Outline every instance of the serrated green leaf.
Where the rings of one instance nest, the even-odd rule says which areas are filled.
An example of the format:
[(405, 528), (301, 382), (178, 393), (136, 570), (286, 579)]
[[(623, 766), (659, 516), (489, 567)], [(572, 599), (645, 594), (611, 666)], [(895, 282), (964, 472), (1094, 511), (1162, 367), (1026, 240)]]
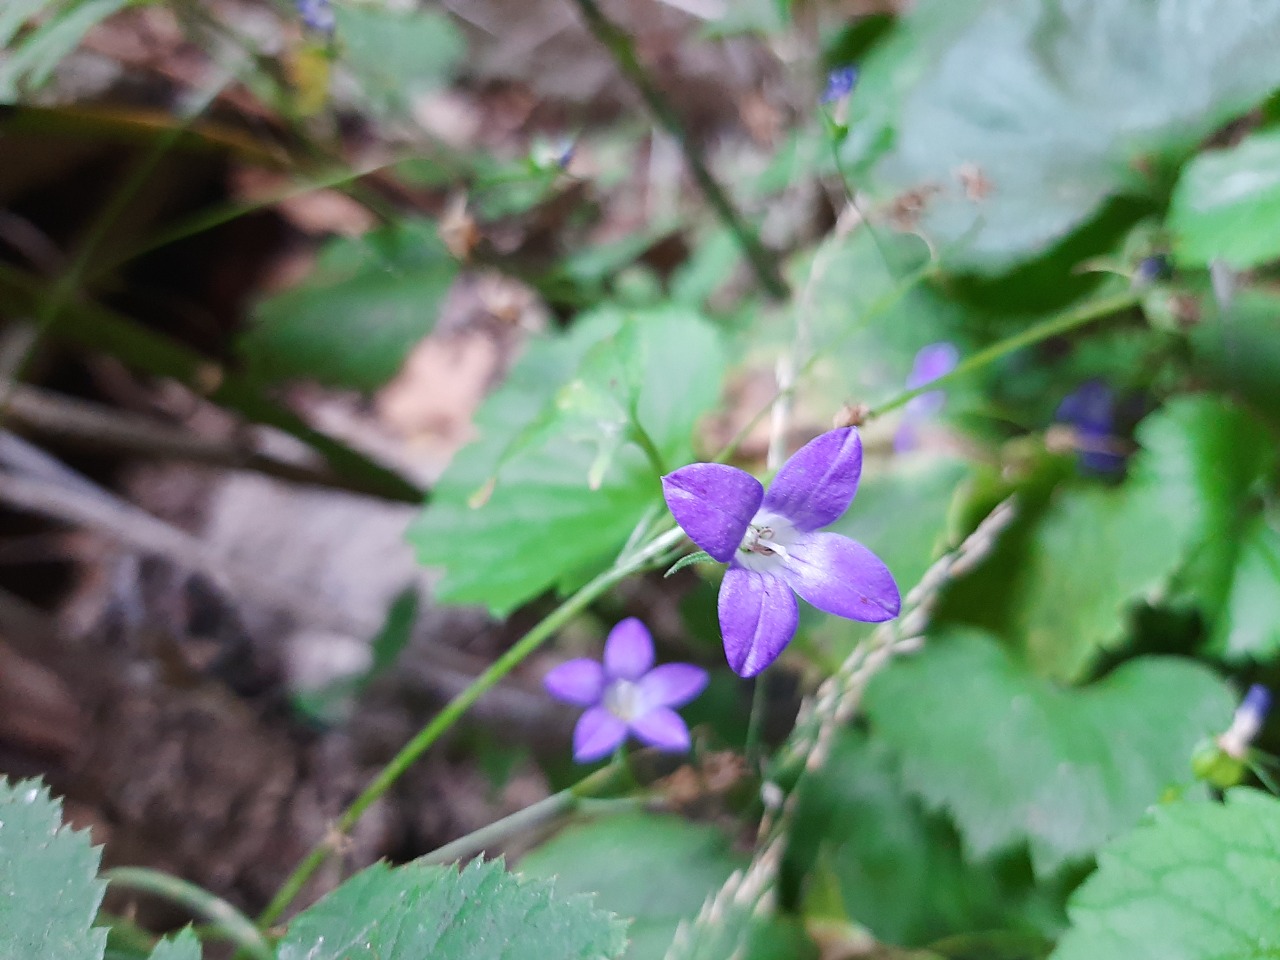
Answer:
[(1183, 264), (1204, 266), (1217, 258), (1240, 270), (1280, 257), (1280, 232), (1275, 225), (1280, 218), (1280, 131), (1265, 131), (1253, 134), (1227, 150), (1208, 151), (1194, 158), (1183, 170), (1170, 202), (1168, 225), (1174, 237), (1174, 255)]
[(300, 285), (261, 302), (257, 308), (253, 327), (242, 338), (239, 346), (252, 373), (263, 379), (311, 378), (333, 386), (370, 390), (382, 385), (397, 373), (411, 349), (435, 326), (440, 304), (457, 274), (457, 265), (439, 240), (434, 223), (409, 221), (356, 238), (334, 238), (321, 252), (312, 275)]
[(1082, 859), (1133, 824), (1166, 790), (1191, 784), (1190, 756), (1197, 742), (1228, 727), (1236, 697), (1210, 670), (1184, 659), (1149, 657), (1128, 662), (1086, 688), (1063, 688), (1039, 678), (1009, 656), (991, 637), (976, 631), (941, 632), (918, 657), (900, 660), (871, 681), (865, 704), (875, 732), (901, 756), (904, 783), (930, 806), (951, 813), (971, 854), (980, 858), (1027, 841), (1036, 874), (1049, 875), (1066, 863)]
[(1228, 792), (1224, 804), (1178, 803), (1157, 807), (1147, 822), (1100, 851), (1097, 872), (1074, 894), (1068, 907), (1072, 923), (1050, 960), (1242, 960), (1277, 956), (1280, 930), (1280, 800), (1253, 790), (1238, 788)]
[(952, 266), (995, 272), (1037, 255), (1085, 221), (1109, 196), (1151, 189), (1137, 175), (1134, 164), (1172, 164), (1220, 125), (1252, 108), (1280, 83), (1280, 8), (1268, 0), (1241, 0), (1227, 9), (1213, 0), (1112, 0), (1084, 3), (1067, 0), (940, 0), (915, 6), (910, 21), (970, 19), (946, 46), (923, 45), (899, 69), (921, 76), (903, 98), (890, 152), (874, 168), (881, 196), (925, 188), (920, 225)]
[(191, 928), (187, 927), (171, 938), (162, 939), (156, 946), (149, 960), (201, 960), (202, 956), (201, 944)]
[(381, 112), (399, 112), (409, 109), (416, 95), (444, 84), (460, 64), (466, 52), (465, 40), (451, 18), (439, 11), (420, 9), (395, 9), (380, 5), (360, 3), (335, 3), (334, 10), (341, 62), (349, 69), (372, 104)]
[(928, 814), (901, 785), (897, 760), (886, 744), (853, 729), (839, 733), (824, 767), (804, 779), (788, 847), (788, 867), (803, 877), (812, 875), (811, 865), (820, 857), (832, 873), (846, 918), (868, 929), (880, 942), (920, 947), (942, 937), (986, 929), (1017, 930), (1032, 937), (1052, 932), (1062, 906), (1049, 885), (1035, 890), (1026, 863), (966, 864), (955, 829), (943, 817)]
[(106, 885), (96, 877), (100, 853), (90, 845), (88, 834), (61, 825), (61, 803), (51, 799), (47, 788), (38, 781), (0, 781), (0, 957), (39, 960), (100, 960), (106, 945), (106, 930), (91, 928)]
[(625, 956), (630, 960), (661, 960), (679, 921), (695, 916), (708, 895), (719, 889), (731, 872), (744, 864), (744, 858), (732, 851), (729, 837), (710, 825), (692, 823), (677, 816), (635, 813), (597, 820), (565, 829), (521, 860), (520, 871), (530, 876), (557, 877), (557, 889), (564, 893), (592, 893), (601, 907), (633, 920), (628, 932), (631, 944)]
[(1216, 397), (1182, 397), (1141, 422), (1137, 434), (1141, 449), (1132, 462), (1127, 480), (1117, 488), (1076, 484), (1056, 491), (1046, 511), (1034, 523), (1032, 545), (1020, 559), (1006, 598), (1012, 615), (1006, 627), (1009, 637), (1025, 649), (1030, 663), (1044, 675), (1073, 682), (1085, 675), (1101, 650), (1112, 647), (1125, 636), (1126, 610), (1136, 600), (1158, 593), (1202, 543), (1213, 543), (1233, 529), (1239, 499), (1269, 455), (1266, 445), (1259, 445), (1260, 428), (1242, 412)]
[[(597, 476), (602, 437), (617, 427), (616, 412), (633, 413), (670, 468), (691, 461), (694, 422), (717, 400), (726, 359), (718, 332), (696, 313), (674, 307), (623, 315), (612, 309), (578, 321), (567, 335), (550, 336), (530, 346), (504, 386), (486, 401), (476, 417), (480, 440), (459, 452), (433, 491), (432, 501), (408, 535), (424, 564), (442, 566), (445, 572), (435, 595), (447, 603), (483, 603), (499, 617), (546, 589), (570, 579), (617, 552), (647, 507), (658, 500), (661, 488), (653, 466), (634, 443), (612, 449), (607, 468)], [(592, 352), (597, 343), (616, 348), (618, 341), (629, 344), (626, 359), (606, 361), (606, 350)], [(592, 403), (559, 405), (566, 396), (589, 397)], [(621, 363), (611, 376), (605, 367)], [(592, 415), (608, 413), (592, 425)]]
[(554, 895), (552, 883), (522, 878), (507, 872), (500, 862), (474, 862), (460, 871), (451, 866), (411, 864), (396, 869), (380, 863), (357, 874), (292, 921), (279, 949), (279, 960), (473, 960), (521, 960), (532, 957), (596, 960), (621, 956), (626, 944), (625, 924), (611, 914), (595, 908), (587, 897)]
[(1225, 601), (1214, 624), (1207, 650), (1228, 660), (1254, 659), (1263, 660), (1274, 658), (1280, 650), (1280, 532), (1270, 525), (1263, 515), (1253, 519), (1235, 544), (1235, 564)]

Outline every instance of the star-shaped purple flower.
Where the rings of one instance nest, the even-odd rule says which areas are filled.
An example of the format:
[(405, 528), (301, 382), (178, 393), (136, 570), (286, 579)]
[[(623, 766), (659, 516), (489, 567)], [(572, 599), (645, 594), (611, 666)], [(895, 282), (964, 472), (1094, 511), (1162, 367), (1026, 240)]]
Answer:
[(824, 433), (801, 448), (782, 467), (766, 494), (760, 482), (742, 470), (722, 464), (699, 463), (686, 466), (662, 478), (664, 496), (671, 512), (685, 533), (712, 558), (729, 564), (719, 592), (718, 613), (728, 663), (743, 678), (756, 675), (776, 659), (795, 634), (799, 613), (795, 593), (823, 612), (858, 621), (877, 622), (895, 618), (900, 608), (899, 590), (888, 568), (868, 548), (842, 535), (819, 532), (844, 514), (856, 494), (862, 463), (861, 441), (857, 429), (849, 427)]
[(640, 620), (628, 617), (613, 627), (606, 640), (603, 663), (587, 658), (573, 659), (553, 669), (544, 678), (545, 687), (554, 697), (567, 703), (588, 708), (580, 718), (574, 732), (574, 759), (585, 764), (606, 757), (624, 742), (629, 732), (645, 743), (664, 751), (683, 752), (690, 747), (690, 734), (684, 721), (672, 708), (685, 705), (700, 694), (709, 680), (706, 671), (692, 664), (672, 663), (653, 667), (654, 652), (651, 634)]

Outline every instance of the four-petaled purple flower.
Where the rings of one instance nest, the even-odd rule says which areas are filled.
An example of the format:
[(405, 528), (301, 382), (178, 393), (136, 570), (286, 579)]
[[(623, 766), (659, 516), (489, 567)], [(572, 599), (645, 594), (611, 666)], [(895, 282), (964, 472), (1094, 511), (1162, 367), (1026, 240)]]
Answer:
[(820, 102), (825, 105), (833, 103), (849, 95), (852, 91), (858, 76), (858, 69), (852, 65), (848, 65), (833, 69), (828, 74), (825, 87)]
[(664, 496), (671, 512), (685, 533), (712, 558), (729, 564), (719, 592), (718, 614), (729, 665), (743, 678), (756, 675), (776, 659), (795, 634), (799, 613), (795, 593), (824, 612), (855, 620), (877, 623), (897, 616), (900, 606), (899, 590), (888, 568), (867, 547), (839, 534), (818, 532), (844, 515), (856, 492), (862, 464), (861, 440), (855, 427), (825, 432), (801, 448), (782, 467), (767, 492), (759, 481), (742, 470), (723, 464), (696, 463), (662, 477)]
[(636, 618), (626, 618), (613, 627), (606, 641), (602, 663), (588, 658), (573, 659), (551, 670), (544, 679), (545, 688), (558, 699), (587, 709), (576, 725), (573, 741), (574, 758), (582, 764), (606, 757), (624, 742), (629, 731), (644, 743), (665, 751), (682, 752), (691, 746), (687, 725), (672, 708), (685, 705), (700, 694), (709, 680), (705, 669), (689, 664), (671, 663), (653, 667), (654, 649), (649, 630)]
[[(918, 445), (920, 426), (938, 415), (944, 406), (946, 397), (944, 390), (934, 390), (913, 397), (905, 406), (903, 419), (894, 439), (895, 451), (906, 452), (915, 449)], [(906, 385), (909, 390), (918, 389), (952, 372), (959, 362), (959, 352), (955, 345), (944, 341), (925, 346), (917, 352)]]

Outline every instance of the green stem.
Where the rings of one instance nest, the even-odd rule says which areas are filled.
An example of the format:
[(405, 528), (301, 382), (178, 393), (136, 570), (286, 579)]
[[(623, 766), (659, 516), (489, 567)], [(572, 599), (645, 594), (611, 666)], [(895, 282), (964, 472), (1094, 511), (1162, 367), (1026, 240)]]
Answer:
[(1130, 291), (1088, 302), (1044, 321), (976, 352), (961, 362), (951, 372), (920, 387), (904, 391), (867, 413), (867, 419), (875, 418), (904, 405), (915, 397), (941, 388), (1018, 350), (1057, 336), (1128, 309), (1139, 302), (1139, 294)]
[[(599, 575), (562, 603), (531, 629), (466, 688), (446, 704), (438, 714), (386, 764), (375, 778), (341, 815), (333, 828), (337, 836), (347, 833), (370, 806), (386, 793), (416, 760), (451, 728), (479, 698), (513, 670), (553, 634), (614, 585), (632, 574), (644, 569), (682, 539), (684, 532), (677, 527), (660, 535), (631, 557)], [(259, 919), (259, 926), (269, 925), (280, 917), (315, 871), (326, 861), (331, 852), (331, 843), (325, 840), (311, 851), (285, 883)]]
[[(624, 769), (614, 763), (586, 777), (577, 784), (448, 843), (419, 858), (418, 862), (436, 864), (450, 863), (480, 853), (515, 836), (554, 820), (575, 813), (600, 812), (591, 799), (601, 792), (616, 786)], [(648, 801), (643, 797), (624, 798), (630, 806)]]
[(630, 37), (604, 14), (595, 0), (573, 0), (594, 36), (610, 53), (621, 71), (636, 88), (659, 124), (678, 144), (701, 192), (736, 239), (762, 288), (775, 301), (787, 300), (789, 291), (773, 257), (736, 209), (709, 169), (700, 149), (689, 136), (677, 114), (637, 57)]
[(766, 702), (766, 674), (761, 674), (756, 676), (753, 682), (752, 702), (749, 717), (744, 751), (748, 764), (754, 767), (759, 755), (760, 736)]
[(660, 451), (650, 435), (639, 422), (638, 419), (633, 418), (630, 427), (630, 438), (644, 451), (652, 468), (658, 477), (664, 476), (669, 472), (665, 465), (664, 459)]
[(108, 883), (152, 894), (185, 907), (194, 915), (210, 922), (242, 949), (258, 960), (272, 960), (274, 953), (252, 921), (229, 903), (197, 885), (162, 872), (146, 868), (121, 867), (105, 871), (102, 876)]

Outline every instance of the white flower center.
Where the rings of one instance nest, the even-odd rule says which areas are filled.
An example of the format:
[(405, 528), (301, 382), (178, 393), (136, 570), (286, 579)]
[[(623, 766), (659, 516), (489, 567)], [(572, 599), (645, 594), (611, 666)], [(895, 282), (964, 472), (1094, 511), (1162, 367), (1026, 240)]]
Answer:
[(763, 572), (775, 570), (791, 558), (789, 549), (793, 544), (797, 533), (792, 524), (783, 518), (761, 510), (753, 519), (738, 549), (736, 558), (739, 565), (752, 571)]
[(643, 698), (638, 684), (624, 679), (620, 679), (612, 682), (606, 689), (603, 696), (603, 704), (615, 717), (628, 722), (640, 716), (644, 711)]

